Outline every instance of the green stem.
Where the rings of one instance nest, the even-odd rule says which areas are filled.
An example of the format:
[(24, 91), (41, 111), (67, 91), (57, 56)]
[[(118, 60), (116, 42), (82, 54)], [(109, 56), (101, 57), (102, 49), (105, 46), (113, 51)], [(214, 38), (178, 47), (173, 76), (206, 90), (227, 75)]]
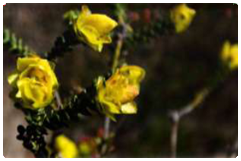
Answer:
[[(121, 51), (123, 44), (124, 36), (126, 33), (124, 20), (122, 16), (119, 16), (118, 18), (119, 24), (121, 24), (124, 28), (123, 27), (123, 32), (121, 33), (119, 33), (119, 35), (116, 48), (115, 51), (112, 64), (112, 72), (114, 72), (118, 66), (119, 62), (120, 54), (121, 56)], [(111, 121), (110, 118), (106, 117), (105, 119), (104, 128), (104, 138), (107, 139), (109, 138), (109, 134), (110, 126)]]
[(172, 158), (176, 158), (177, 150), (178, 134), (179, 124), (182, 118), (190, 113), (199, 106), (208, 95), (210, 93), (208, 89), (204, 88), (201, 92), (199, 92), (192, 102), (183, 108), (182, 108), (179, 110), (174, 110), (169, 113), (169, 116), (172, 122), (171, 130), (170, 145), (171, 149), (171, 153), (170, 157)]
[(9, 30), (8, 29), (4, 29), (3, 32), (3, 43), (4, 47), (7, 47), (11, 53), (12, 53), (18, 56), (24, 57), (34, 53), (35, 52), (26, 45), (24, 45), (22, 39), (18, 37), (13, 33)]
[(118, 66), (119, 59), (121, 54), (121, 49), (123, 45), (123, 39), (121, 38), (120, 37), (117, 43), (117, 46), (115, 52), (113, 60), (112, 68), (113, 72)]

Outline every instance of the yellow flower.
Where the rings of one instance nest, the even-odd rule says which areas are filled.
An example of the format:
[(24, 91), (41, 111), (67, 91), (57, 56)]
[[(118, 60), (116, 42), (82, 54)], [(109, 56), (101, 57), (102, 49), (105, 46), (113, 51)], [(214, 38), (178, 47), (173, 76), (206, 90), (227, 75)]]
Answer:
[(64, 135), (60, 135), (56, 138), (55, 143), (55, 148), (57, 149), (59, 156), (59, 157), (66, 158), (74, 158), (78, 156), (78, 151), (77, 147), (75, 143), (65, 136)]
[(18, 90), (17, 95), (16, 93), (16, 98), (21, 99), (22, 102), (24, 107), (27, 108), (34, 109), (43, 108), (51, 103), (54, 97), (54, 93), (58, 86), (58, 82), (54, 72), (50, 65), (50, 64), (47, 60), (43, 59), (40, 58), (36, 56), (31, 56), (33, 57), (18, 58), (17, 63), (17, 71), (8, 77), (8, 81), (10, 85)]
[(83, 142), (79, 144), (79, 150), (82, 155), (80, 156), (90, 156), (91, 152), (91, 148), (89, 144), (87, 143), (89, 142)]
[(234, 69), (238, 68), (238, 44), (236, 44), (230, 45), (232, 44), (228, 41), (226, 41), (223, 45), (221, 53), (221, 57), (223, 61), (227, 63), (229, 65), (230, 69)]
[(136, 66), (123, 66), (114, 73), (109, 79), (105, 81), (102, 77), (99, 78), (96, 85), (97, 87), (97, 100), (100, 104), (103, 111), (106, 115), (112, 119), (114, 119), (113, 115), (116, 114), (133, 114), (137, 113), (137, 107), (135, 101), (134, 103), (135, 96), (136, 98), (139, 94), (140, 88), (140, 82), (144, 79), (145, 73), (144, 69), (140, 67)]
[(171, 20), (175, 25), (176, 32), (179, 33), (184, 32), (190, 25), (196, 13), (196, 11), (195, 10), (190, 8), (185, 4), (180, 4), (182, 5), (179, 5), (172, 9), (171, 12), (170, 17), (171, 15)]
[(101, 139), (100, 138), (92, 137), (88, 138), (85, 139), (87, 140), (81, 140), (81, 142), (79, 144), (79, 156), (82, 158), (97, 157), (98, 155), (98, 150), (99, 150), (98, 148), (100, 144), (98, 144), (97, 140)]
[(111, 38), (109, 34), (117, 25), (117, 22), (112, 19), (109, 17), (103, 14), (92, 14), (90, 10), (89, 10), (87, 6), (82, 6), (82, 10), (77, 20), (74, 24), (74, 30), (76, 34), (80, 40), (85, 42), (86, 43), (95, 50), (99, 52), (101, 52), (103, 47), (103, 44), (108, 44), (112, 42)]

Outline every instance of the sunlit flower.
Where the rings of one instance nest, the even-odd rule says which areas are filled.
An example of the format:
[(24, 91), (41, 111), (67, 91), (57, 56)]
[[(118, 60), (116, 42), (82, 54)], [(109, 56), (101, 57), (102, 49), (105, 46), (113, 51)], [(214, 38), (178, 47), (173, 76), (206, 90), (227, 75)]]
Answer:
[(91, 146), (86, 142), (81, 142), (83, 143), (79, 144), (79, 150), (82, 156), (90, 156), (91, 154)]
[(176, 32), (179, 33), (184, 32), (190, 25), (196, 13), (196, 11), (195, 10), (190, 8), (185, 4), (181, 4), (175, 7), (171, 10), (171, 20), (175, 25)]
[(137, 108), (136, 104), (133, 100), (139, 95), (140, 87), (140, 83), (143, 79), (145, 75), (145, 71), (141, 67), (135, 66), (123, 66), (114, 73), (109, 79), (105, 81), (102, 77), (99, 78), (97, 82), (97, 101), (100, 103), (102, 111), (109, 117), (114, 120), (113, 114), (133, 114), (137, 113)]
[(112, 42), (112, 40), (110, 36), (110, 32), (117, 26), (117, 22), (112, 19), (109, 17), (103, 14), (92, 14), (88, 7), (86, 6), (82, 6), (82, 10), (77, 20), (74, 24), (74, 30), (76, 34), (80, 40), (85, 42), (86, 43), (95, 50), (101, 52), (103, 47), (103, 44), (108, 44)]
[(96, 138), (94, 137), (85, 137), (81, 139), (81, 143), (80, 141), (78, 148), (79, 147), (80, 156), (83, 157), (92, 157), (96, 155), (97, 153), (97, 145)]
[(64, 135), (60, 135), (56, 138), (55, 143), (55, 147), (58, 153), (58, 157), (65, 158), (74, 158), (78, 156), (78, 150), (76, 144), (71, 140), (65, 136)]
[[(101, 128), (100, 128), (97, 133), (97, 136), (93, 137), (88, 136), (86, 137), (81, 137), (80, 141), (78, 145), (79, 149), (79, 154), (81, 158), (88, 158), (92, 157), (93, 158), (100, 157), (100, 153), (102, 153), (103, 148), (100, 148), (105, 145), (103, 144), (104, 138), (103, 134), (104, 130)], [(110, 135), (109, 140), (112, 137), (112, 133), (110, 133)], [(110, 148), (109, 146), (108, 148)]]
[(24, 107), (27, 108), (34, 109), (43, 108), (51, 103), (54, 97), (54, 93), (58, 86), (58, 82), (54, 72), (53, 73), (53, 69), (48, 61), (49, 60), (42, 59), (37, 56), (31, 56), (33, 57), (18, 58), (17, 63), (17, 71), (8, 77), (8, 81), (10, 85), (18, 90), (18, 91), (15, 98), (20, 99)]
[(238, 44), (232, 44), (228, 41), (226, 41), (223, 45), (221, 53), (221, 57), (223, 61), (229, 65), (230, 69), (234, 69), (238, 68)]

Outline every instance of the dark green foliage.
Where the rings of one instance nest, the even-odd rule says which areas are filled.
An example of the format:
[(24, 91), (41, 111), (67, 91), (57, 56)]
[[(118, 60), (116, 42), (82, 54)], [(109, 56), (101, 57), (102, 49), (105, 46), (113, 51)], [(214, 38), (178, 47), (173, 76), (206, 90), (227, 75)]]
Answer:
[(18, 134), (17, 139), (22, 140), (24, 147), (34, 153), (35, 157), (47, 157), (54, 154), (48, 154), (46, 149), (46, 145), (44, 137), (47, 133), (46, 132), (46, 128), (52, 130), (58, 130), (64, 127), (67, 127), (71, 122), (75, 122), (80, 120), (84, 116), (90, 116), (95, 112), (100, 114), (97, 107), (97, 104), (94, 99), (96, 94), (95, 88), (96, 87), (92, 86), (85, 91), (77, 95), (72, 96), (70, 100), (63, 109), (55, 110), (51, 107), (47, 107), (43, 109), (36, 110), (36, 111), (28, 109), (22, 108), (20, 103), (15, 103), (15, 106), (19, 108), (24, 112), (26, 116), (26, 120), (29, 124), (26, 129), (20, 125), (18, 128), (19, 136)]
[(27, 149), (31, 151), (35, 156), (36, 157), (41, 158), (45, 158), (49, 156), (48, 152), (46, 148), (46, 143), (44, 139), (44, 135), (47, 135), (47, 132), (45, 128), (40, 126), (28, 125), (26, 128), (21, 125), (19, 125), (17, 129), (19, 134), (17, 135), (17, 139), (23, 141), (23, 146)]
[(23, 57), (27, 56), (32, 53), (32, 51), (28, 46), (24, 45), (22, 39), (17, 37), (15, 37), (17, 36), (13, 33), (9, 31), (11, 30), (5, 29), (3, 31), (3, 42), (4, 46), (8, 47), (10, 52), (11, 51), (14, 55), (15, 54), (18, 56)]
[(67, 126), (71, 123), (69, 122), (74, 122), (79, 120), (84, 116), (89, 116), (95, 113), (100, 113), (98, 110), (96, 101), (95, 100), (95, 92), (92, 87), (77, 95), (72, 96), (70, 100), (63, 109), (58, 110), (49, 112), (48, 116), (44, 121), (44, 126), (52, 130), (56, 130), (63, 127)]
[(71, 10), (67, 12), (66, 12), (63, 17), (64, 19), (67, 23), (67, 24), (72, 25), (77, 19), (79, 15), (80, 11), (78, 10)]
[[(54, 156), (54, 153), (50, 154), (46, 149), (46, 143), (44, 137), (47, 133), (47, 129), (55, 131), (68, 126), (72, 122), (78, 121), (84, 116), (89, 116), (95, 113), (101, 114), (102, 110), (99, 105), (95, 100), (96, 94), (96, 88), (94, 84), (79, 94), (72, 96), (62, 109), (54, 109), (50, 106), (43, 109), (34, 110), (23, 108), (21, 104), (21, 100), (15, 100), (15, 107), (19, 108), (25, 113), (26, 119), (29, 125), (26, 128), (20, 125), (18, 128), (19, 135), (16, 137), (23, 142), (24, 147), (34, 153), (35, 157), (47, 157)], [(132, 32), (128, 31), (129, 24), (125, 23), (119, 25), (112, 37), (114, 42), (122, 37), (125, 41), (124, 47), (127, 48), (136, 44), (149, 41), (149, 39), (160, 36), (168, 32), (172, 27), (170, 23), (168, 23), (164, 20), (160, 20), (157, 24), (156, 22)], [(68, 29), (60, 36), (56, 40), (52, 49), (48, 52), (44, 53), (45, 58), (51, 61), (57, 61), (57, 57), (63, 56), (63, 54), (72, 50), (72, 47), (81, 43), (78, 39), (73, 29), (73, 23), (78, 18), (79, 11), (75, 10), (71, 10), (64, 15), (64, 19), (68, 22)], [(22, 45), (22, 39), (17, 39), (15, 35), (9, 32), (9, 30), (4, 30), (4, 44), (9, 45), (12, 52), (16, 53), (20, 56), (27, 56), (30, 52), (29, 48)], [(112, 4), (110, 7), (116, 19), (122, 19), (127, 22), (126, 11), (126, 6), (119, 4)], [(108, 143), (104, 143), (101, 146), (101, 151), (106, 154), (106, 148), (102, 148)], [(116, 44), (109, 45), (109, 50), (114, 50)], [(14, 96), (15, 91), (10, 95)], [(108, 73), (107, 79), (110, 75)]]
[[(122, 53), (119, 64), (126, 63), (125, 57), (131, 64), (138, 64), (145, 68), (147, 74), (144, 82), (141, 87), (141, 92), (137, 100), (139, 114), (130, 116), (118, 116), (118, 124), (112, 122), (111, 131), (114, 130), (116, 135), (115, 144), (116, 151), (106, 157), (169, 157), (170, 124), (166, 114), (173, 109), (180, 109), (192, 100), (197, 91), (205, 87), (213, 89), (203, 105), (181, 122), (178, 140), (178, 157), (224, 157), (227, 149), (230, 156), (234, 151), (231, 144), (237, 135), (237, 85), (237, 70), (231, 73), (227, 68), (223, 70), (224, 65), (222, 61), (217, 59), (219, 50), (223, 41), (227, 39), (237, 43), (237, 8), (232, 4), (221, 5), (217, 4), (187, 4), (197, 10), (197, 15), (188, 31), (182, 34), (174, 34), (173, 25), (165, 14), (174, 4), (98, 4), (94, 4), (89, 7), (103, 12), (117, 20), (120, 8), (124, 8), (128, 17), (126, 23), (131, 26), (133, 32), (129, 31), (123, 42)], [(81, 59), (93, 59), (97, 62), (103, 60), (103, 56), (109, 59), (114, 53), (119, 36), (124, 30), (124, 26), (119, 25), (112, 34), (113, 43), (105, 46), (104, 53), (100, 55), (85, 51), (84, 55), (77, 52), (70, 52), (74, 55), (65, 59), (75, 61), (70, 67), (64, 63), (57, 64), (58, 68), (63, 68), (57, 71), (58, 75), (62, 76), (61, 85), (61, 95), (64, 99), (64, 108), (55, 109), (47, 106), (44, 111), (27, 111), (26, 117), (28, 125), (38, 129), (47, 125), (49, 129), (60, 129), (53, 132), (51, 143), (55, 140), (54, 136), (59, 134), (62, 130), (73, 137), (81, 135), (87, 135), (98, 126), (102, 126), (103, 122), (98, 122), (94, 117), (78, 122), (77, 127), (70, 123), (91, 114), (84, 106), (93, 107), (88, 109), (97, 109), (96, 105), (88, 101), (88, 96), (73, 95), (68, 101), (65, 96), (70, 93), (67, 88), (72, 85), (67, 77), (72, 76), (68, 71), (76, 69), (78, 73), (82, 71), (87, 71), (78, 77), (77, 83), (84, 84), (93, 78), (96, 73), (95, 68), (100, 65), (78, 60)], [(28, 24), (28, 28), (37, 29), (32, 36), (38, 35), (40, 41), (34, 45), (38, 48), (45, 46), (41, 42), (47, 39), (51, 39), (56, 32), (51, 31), (59, 27), (61, 31), (63, 26), (58, 26), (56, 15), (59, 16), (64, 11), (74, 6), (57, 4), (52, 6), (27, 4), (28, 5), (5, 8), (4, 15), (4, 23), (14, 28), (18, 23), (12, 22), (28, 22), (32, 17), (34, 21)], [(55, 152), (44, 153), (45, 149), (33, 150), (32, 142), (36, 142), (27, 134), (32, 128), (20, 126), (18, 139), (24, 142), (25, 147), (33, 151), (36, 157), (54, 157)], [(72, 10), (63, 16), (68, 25), (72, 25), (77, 18), (80, 10)], [(4, 31), (4, 50), (11, 48), (7, 38), (10, 33)], [(65, 53), (56, 49), (49, 59), (54, 60)], [(61, 48), (66, 45), (64, 37), (60, 36), (56, 41)], [(152, 18), (145, 22), (144, 9), (150, 10)], [(108, 143), (104, 140), (99, 147), (101, 152)], [(16, 57), (23, 56), (14, 50), (10, 53)], [(21, 16), (15, 16), (15, 9), (22, 11)], [(134, 19), (130, 13), (137, 13), (140, 19)], [(17, 31), (28, 35), (28, 31), (23, 28)], [(40, 8), (37, 14), (29, 15), (36, 8)], [(43, 22), (44, 26), (36, 27), (36, 23)], [(15, 107), (22, 109), (21, 105), (18, 101)], [(70, 51), (73, 45), (69, 44), (66, 51)], [(77, 129), (85, 132), (76, 134)], [(43, 51), (46, 59), (48, 52)], [(48, 146), (52, 150), (55, 144)], [(53, 6), (60, 9), (53, 11)], [(154, 15), (158, 10), (161, 14)], [(13, 99), (17, 93), (13, 92)], [(70, 129), (63, 128), (69, 125)], [(10, 142), (4, 141), (11, 146)], [(39, 141), (39, 144), (46, 144)], [(80, 8), (79, 4), (75, 6)], [(89, 94), (88, 90), (84, 92)]]
[(46, 53), (45, 56), (48, 60), (53, 60), (60, 56), (64, 56), (62, 55), (67, 52), (72, 50), (72, 46), (79, 44), (80, 42), (77, 38), (73, 30), (70, 25), (68, 30), (65, 31), (62, 35), (62, 36), (57, 37), (56, 41), (55, 42), (53, 47), (50, 52)]
[(151, 23), (142, 27), (137, 28), (139, 29), (134, 29), (134, 31), (132, 34), (128, 34), (125, 43), (127, 46), (127, 48), (129, 48), (134, 45), (136, 46), (141, 43), (148, 43), (151, 39), (160, 37), (161, 36), (173, 33), (174, 29), (174, 27), (173, 23), (171, 23), (169, 19), (164, 19), (160, 18), (158, 21)]

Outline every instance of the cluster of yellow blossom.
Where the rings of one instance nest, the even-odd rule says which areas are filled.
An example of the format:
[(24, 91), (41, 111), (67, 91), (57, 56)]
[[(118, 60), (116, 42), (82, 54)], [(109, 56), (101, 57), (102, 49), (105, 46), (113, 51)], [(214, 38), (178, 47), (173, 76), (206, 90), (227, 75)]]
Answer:
[(75, 143), (71, 140), (65, 136), (64, 135), (60, 135), (56, 137), (55, 143), (55, 147), (57, 151), (58, 152), (57, 157), (66, 158), (74, 158), (78, 156), (78, 149)]
[[(54, 94), (58, 86), (58, 82), (50, 62), (35, 55), (23, 58), (18, 58), (17, 63), (17, 71), (8, 77), (9, 84), (18, 90), (16, 98), (20, 99), (23, 104), (23, 107), (33, 109), (44, 108), (52, 102), (54, 98)], [(101, 77), (98, 79), (96, 87), (98, 92), (96, 99), (101, 106), (103, 112), (112, 119), (114, 114), (133, 114), (137, 112), (137, 108), (134, 99), (139, 93), (140, 83), (145, 75), (144, 69), (136, 66), (124, 66), (119, 69), (105, 82)], [(117, 26), (117, 22), (102, 14), (92, 14), (87, 6), (83, 6), (82, 11), (73, 26), (75, 32), (79, 39), (90, 45), (94, 49), (100, 52), (103, 48), (103, 44), (111, 43), (110, 32)]]
[(112, 40), (109, 34), (117, 25), (117, 22), (107, 16), (103, 14), (92, 14), (90, 10), (89, 10), (87, 6), (82, 6), (82, 11), (79, 16), (77, 20), (74, 24), (74, 30), (76, 34), (81, 41), (83, 41), (95, 50), (99, 52), (101, 52), (103, 47), (103, 44), (108, 44), (112, 42)]
[(78, 146), (79, 148), (79, 152), (81, 157), (98, 157), (99, 155), (98, 147), (101, 142), (102, 137), (84, 137), (86, 138), (82, 138)]
[(182, 5), (179, 5), (175, 7), (174, 7), (171, 11), (170, 17), (171, 15), (171, 21), (174, 23), (177, 34), (178, 33), (184, 32), (190, 25), (196, 13), (196, 11), (195, 10), (190, 8), (185, 4), (180, 4)]
[(229, 64), (227, 65), (231, 68), (229, 69), (234, 69), (238, 68), (238, 44), (232, 44), (228, 41), (226, 41), (223, 45), (221, 52), (221, 57), (224, 63)]
[[(49, 105), (53, 101), (55, 93), (59, 85), (54, 70), (53, 65), (48, 60), (40, 58), (35, 53), (31, 56), (17, 59), (17, 67), (16, 71), (8, 77), (8, 82), (16, 91), (16, 99), (21, 100), (23, 107), (35, 110), (36, 109), (43, 108)], [(138, 109), (134, 99), (140, 94), (140, 84), (145, 76), (145, 70), (138, 66), (131, 66), (127, 65), (116, 69), (114, 73), (106, 80), (102, 77), (99, 77), (96, 82), (96, 89), (97, 93), (94, 99), (98, 102), (100, 110), (108, 117), (113, 120), (115, 120), (115, 115), (120, 114), (136, 114)], [(101, 52), (104, 44), (108, 44), (112, 42), (110, 35), (110, 32), (118, 25), (116, 21), (103, 14), (92, 14), (87, 6), (83, 6), (78, 18), (73, 25), (74, 31), (79, 39), (87, 44), (96, 51)], [(83, 155), (88, 155), (92, 154), (93, 147), (96, 144), (91, 141), (82, 142), (77, 148), (76, 144), (64, 135), (59, 135), (55, 141), (55, 147), (58, 152), (57, 157), (68, 158), (74, 158)], [(197, 12), (193, 9), (189, 8), (185, 3), (172, 8), (170, 15), (171, 21), (174, 23), (176, 32), (179, 33), (184, 32), (190, 25)], [(234, 69), (238, 68), (238, 44), (232, 44), (228, 41), (226, 41), (223, 46), (221, 53), (222, 60), (229, 65), (230, 69)]]
[(34, 56), (22, 58), (18, 58), (17, 63), (17, 68), (16, 72), (15, 72), (8, 77), (8, 81), (10, 85), (18, 90), (17, 95), (16, 93), (16, 98), (21, 100), (23, 102), (23, 106), (27, 108), (34, 109), (43, 108), (51, 103), (54, 97), (54, 93), (58, 86), (58, 82), (55, 73), (53, 72), (53, 68), (48, 61), (49, 60), (42, 59), (35, 55)]
[(107, 80), (106, 81), (101, 77), (100, 76), (96, 84), (97, 88), (97, 93), (98, 93), (96, 98), (99, 103), (100, 103), (102, 110), (106, 115), (112, 119), (114, 119), (113, 114), (135, 114), (137, 111), (136, 103), (133, 101), (139, 94), (140, 87), (140, 83), (143, 79), (145, 75), (145, 70), (140, 67), (136, 66), (124, 66), (119, 69), (117, 69), (115, 73)]
[(64, 135), (63, 134), (58, 136), (57, 136), (55, 140), (55, 148), (57, 152), (56, 157), (61, 158), (75, 158), (79, 157), (83, 158), (88, 157), (97, 157), (98, 155), (98, 146), (101, 142), (101, 138), (100, 136), (94, 137), (87, 137), (81, 138), (81, 141), (77, 144), (73, 141)]

